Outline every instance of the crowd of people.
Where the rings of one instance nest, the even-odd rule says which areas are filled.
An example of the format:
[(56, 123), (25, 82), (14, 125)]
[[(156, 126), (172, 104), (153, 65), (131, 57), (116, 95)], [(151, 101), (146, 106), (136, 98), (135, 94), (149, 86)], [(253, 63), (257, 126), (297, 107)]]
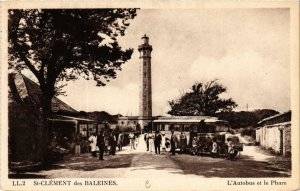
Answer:
[(121, 151), (123, 146), (124, 138), (124, 133), (120, 132), (118, 133), (112, 130), (109, 134), (105, 136), (104, 133), (105, 132), (101, 130), (99, 134), (94, 133), (90, 136), (88, 140), (90, 144), (90, 149), (92, 157), (97, 157), (97, 152), (99, 149), (99, 160), (104, 160), (103, 156), (104, 154), (104, 152), (109, 152), (110, 155), (115, 155), (116, 153), (116, 151), (117, 147), (119, 151)]
[[(199, 146), (199, 141), (197, 137), (192, 138), (191, 149), (188, 145), (187, 137), (184, 131), (183, 131), (179, 134), (175, 135), (173, 129), (171, 132), (171, 136), (168, 138), (166, 137), (164, 132), (155, 131), (153, 134), (151, 131), (146, 132), (144, 136), (144, 139), (146, 143), (147, 151), (151, 152), (155, 151), (156, 154), (160, 154), (161, 150), (165, 152), (167, 151), (167, 147), (169, 151), (170, 149), (171, 155), (175, 155), (176, 148), (177, 149), (179, 149), (179, 154), (181, 154), (186, 151), (188, 151), (192, 153), (198, 151), (202, 150), (198, 148), (202, 146)], [(224, 146), (225, 147), (224, 151), (223, 151), (226, 157), (231, 160), (236, 160), (239, 154), (239, 150), (235, 149), (234, 144), (231, 138), (227, 138), (227, 141)], [(219, 157), (220, 151), (220, 146), (216, 139), (217, 138), (214, 138), (210, 141), (205, 142), (206, 146), (208, 146), (208, 150), (207, 150), (213, 158)]]
[(144, 136), (144, 140), (146, 143), (147, 151), (151, 152), (155, 151), (156, 154), (160, 154), (162, 150), (163, 153), (164, 152), (168, 151), (166, 149), (169, 143), (168, 138), (167, 139), (164, 132), (155, 131), (153, 134), (151, 131), (147, 131)]
[[(199, 146), (199, 141), (197, 137), (193, 137), (191, 141), (191, 147), (187, 147), (187, 137), (183, 131), (179, 134), (175, 135), (173, 129), (170, 134), (172, 135), (167, 137), (164, 132), (156, 131), (147, 131), (144, 135), (144, 140), (146, 144), (146, 151), (151, 152), (149, 153), (155, 152), (155, 154), (167, 153), (167, 151), (171, 151), (171, 155), (175, 155), (175, 151), (178, 147), (180, 154), (190, 149), (191, 154), (195, 154), (201, 150), (201, 146)], [(104, 160), (103, 156), (105, 151), (111, 155), (115, 155), (117, 147), (119, 151), (121, 151), (124, 143), (124, 133), (113, 130), (106, 132), (101, 130), (98, 135), (94, 132), (88, 139), (90, 152), (92, 157), (97, 157), (97, 151), (99, 151), (99, 160)], [(139, 143), (139, 136), (132, 131), (126, 134), (126, 139), (128, 142), (124, 144), (129, 144), (132, 151), (136, 150)], [(233, 160), (237, 158), (238, 152), (234, 147), (232, 140), (228, 137), (226, 145), (226, 155), (228, 159)], [(214, 137), (209, 144), (209, 152), (213, 158), (220, 156), (220, 145)], [(80, 144), (81, 142), (79, 134), (75, 138), (75, 148), (74, 150), (75, 156), (79, 156), (81, 151)]]

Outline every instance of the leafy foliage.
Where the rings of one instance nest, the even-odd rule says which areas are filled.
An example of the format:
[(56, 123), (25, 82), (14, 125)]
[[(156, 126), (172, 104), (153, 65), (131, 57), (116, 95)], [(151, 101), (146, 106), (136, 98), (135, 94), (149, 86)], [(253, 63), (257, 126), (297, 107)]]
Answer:
[(218, 83), (215, 79), (205, 84), (201, 83), (197, 83), (192, 86), (191, 91), (186, 93), (179, 98), (175, 100), (169, 101), (169, 105), (171, 106), (171, 110), (167, 113), (176, 116), (183, 116), (187, 115), (191, 116), (200, 115), (204, 115), (215, 116), (216, 112), (223, 111), (230, 111), (238, 105), (231, 99), (224, 99), (220, 98), (220, 94), (225, 93), (227, 89), (223, 85)]
[(101, 123), (117, 123), (118, 117), (118, 115), (111, 115), (108, 113), (104, 111), (98, 111), (90, 112), (80, 111), (79, 113), (79, 117), (87, 118), (93, 120), (94, 120)]
[(232, 112), (234, 111), (228, 112), (221, 112), (217, 114), (217, 117), (220, 119), (228, 121), (231, 125), (231, 127), (235, 129), (237, 128), (252, 127), (250, 126), (254, 127), (256, 126), (258, 122), (265, 118), (278, 114), (279, 112), (274, 110), (268, 109), (262, 109), (260, 110), (248, 111)]
[(25, 69), (30, 70), (38, 81), (41, 92), (40, 99), (41, 107), (42, 125), (38, 127), (35, 133), (35, 137), (37, 148), (37, 154), (42, 162), (46, 162), (48, 141), (47, 130), (47, 119), (51, 114), (51, 101), (54, 96), (62, 93), (63, 84), (59, 85), (60, 81), (76, 80), (80, 76), (87, 80), (91, 79), (95, 80), (97, 86), (103, 86), (112, 78), (116, 78), (116, 71), (121, 70), (121, 66), (130, 59), (134, 49), (123, 50), (118, 44), (117, 37), (122, 36), (129, 25), (128, 21), (132, 19), (136, 16), (136, 9), (21, 9), (13, 9), (8, 11), (9, 15), (8, 26), (8, 37), (9, 45), (8, 49), (9, 61), (9, 68), (14, 70), (21, 71)]
[(116, 77), (116, 70), (121, 70), (121, 65), (130, 59), (133, 51), (132, 49), (122, 50), (117, 41), (116, 37), (124, 35), (125, 30), (129, 25), (128, 20), (133, 19), (136, 15), (136, 9), (44, 9), (40, 10), (34, 9), (29, 9), (25, 10), (9, 10), (9, 25), (8, 29), (9, 47), (9, 67), (20, 71), (25, 68), (29, 69), (37, 78), (43, 91), (48, 93), (50, 96), (58, 93), (61, 88), (57, 86), (57, 82), (63, 80), (74, 80), (81, 76), (86, 79), (93, 79), (97, 82), (97, 86), (103, 86), (109, 79)]

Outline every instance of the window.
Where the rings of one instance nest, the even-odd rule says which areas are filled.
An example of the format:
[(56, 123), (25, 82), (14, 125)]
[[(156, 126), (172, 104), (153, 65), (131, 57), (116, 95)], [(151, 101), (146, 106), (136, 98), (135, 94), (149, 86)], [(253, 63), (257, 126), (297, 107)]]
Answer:
[(171, 130), (175, 130), (174, 125), (175, 124), (170, 124), (169, 129)]
[(197, 129), (197, 125), (191, 125), (191, 127), (189, 128), (191, 128), (193, 132), (197, 132), (198, 128)]
[(170, 131), (170, 126), (167, 124), (163, 125), (165, 126), (165, 131)]
[(97, 125), (98, 124), (88, 124), (88, 135), (86, 136), (90, 136), (94, 133), (96, 133)]
[(175, 131), (180, 131), (180, 127), (179, 124), (175, 124), (174, 127), (175, 127)]
[(215, 133), (216, 130), (216, 126), (212, 125), (209, 125), (208, 128), (209, 129), (209, 133)]
[(165, 125), (163, 124), (161, 124), (161, 130), (164, 131), (165, 131)]
[(80, 124), (79, 127), (79, 133), (80, 133), (82, 137), (87, 137), (87, 124)]
[(122, 126), (124, 123), (124, 121), (121, 121)]
[(153, 127), (153, 131), (157, 131), (158, 130), (157, 125), (154, 125)]
[(190, 126), (186, 124), (185, 126), (184, 124), (184, 131), (189, 132), (190, 130)]

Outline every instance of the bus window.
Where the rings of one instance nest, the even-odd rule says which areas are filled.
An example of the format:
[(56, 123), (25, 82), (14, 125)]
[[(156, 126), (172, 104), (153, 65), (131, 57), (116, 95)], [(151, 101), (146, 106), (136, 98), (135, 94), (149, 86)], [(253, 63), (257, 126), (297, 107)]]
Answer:
[(184, 125), (184, 131), (189, 132), (190, 130), (190, 129), (189, 125)]
[(208, 129), (209, 133), (214, 133), (216, 131), (216, 127), (213, 125), (208, 125)]
[(157, 129), (158, 124), (154, 124), (153, 127), (153, 131), (156, 131)]
[(171, 124), (170, 126), (170, 130), (175, 130), (174, 124)]
[(181, 124), (179, 126), (180, 131), (184, 131), (184, 126), (185, 125)]
[(180, 127), (177, 123), (175, 126), (174, 124), (175, 130), (176, 131), (180, 131)]
[(165, 131), (170, 131), (170, 128), (168, 124), (165, 124)]
[(161, 128), (160, 129), (161, 131), (165, 131), (165, 125), (163, 124), (160, 125)]
[(194, 124), (190, 125), (190, 130), (194, 132), (197, 132), (197, 125), (192, 125)]

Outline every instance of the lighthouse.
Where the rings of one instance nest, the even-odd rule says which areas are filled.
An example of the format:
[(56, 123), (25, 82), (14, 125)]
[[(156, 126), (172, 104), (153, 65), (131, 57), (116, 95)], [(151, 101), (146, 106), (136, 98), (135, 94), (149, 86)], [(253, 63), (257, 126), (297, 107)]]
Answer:
[(143, 130), (148, 124), (149, 126), (152, 119), (152, 98), (151, 67), (151, 57), (152, 47), (149, 43), (149, 38), (145, 34), (142, 38), (142, 43), (143, 44), (139, 45), (138, 50), (140, 54), (140, 78), (139, 87), (140, 91), (139, 100), (139, 121)]

